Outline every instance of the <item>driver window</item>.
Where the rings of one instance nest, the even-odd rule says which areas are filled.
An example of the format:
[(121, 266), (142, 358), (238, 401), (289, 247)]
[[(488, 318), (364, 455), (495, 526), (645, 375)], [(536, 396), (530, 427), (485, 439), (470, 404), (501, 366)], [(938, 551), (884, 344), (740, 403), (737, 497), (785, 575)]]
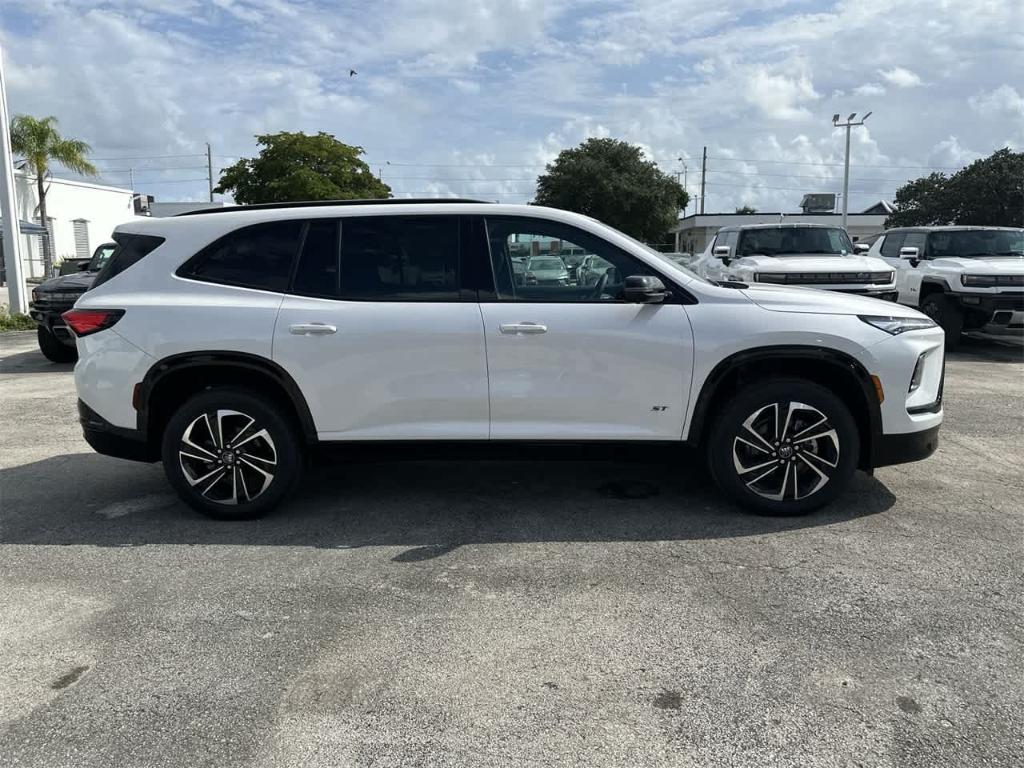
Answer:
[(584, 231), (556, 222), (524, 217), (489, 217), (486, 221), (491, 260), (497, 297), (502, 301), (609, 302), (620, 300), (625, 277), (635, 275), (653, 275), (652, 271), (614, 246)]

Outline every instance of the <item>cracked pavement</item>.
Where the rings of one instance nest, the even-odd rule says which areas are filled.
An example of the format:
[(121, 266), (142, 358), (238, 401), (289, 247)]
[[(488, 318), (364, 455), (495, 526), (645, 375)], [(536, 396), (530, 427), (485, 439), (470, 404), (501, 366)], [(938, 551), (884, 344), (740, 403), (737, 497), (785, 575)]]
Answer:
[(972, 340), (947, 363), (945, 424), (938, 453), (925, 462), (859, 474), (849, 495), (807, 519), (765, 519), (743, 514), (721, 500), (691, 454), (585, 460), (450, 461), (352, 461), (318, 465), (293, 503), (261, 522), (223, 523), (201, 518), (175, 500), (159, 468), (94, 455), (80, 437), (70, 367), (50, 364), (35, 350), (34, 334), (0, 334), (0, 765), (5, 766), (600, 766), (1019, 766), (1024, 730), (1024, 621), (1021, 613), (1024, 522), (1024, 358), (1020, 349)]

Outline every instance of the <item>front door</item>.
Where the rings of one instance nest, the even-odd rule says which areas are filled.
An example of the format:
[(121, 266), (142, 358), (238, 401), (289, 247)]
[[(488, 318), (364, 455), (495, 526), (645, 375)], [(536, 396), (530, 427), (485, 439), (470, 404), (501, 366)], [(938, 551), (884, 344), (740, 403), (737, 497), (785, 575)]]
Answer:
[[(635, 440), (677, 440), (681, 437), (692, 368), (692, 334), (684, 306), (675, 298), (661, 304), (626, 303), (620, 298), (625, 276), (654, 274), (650, 268), (617, 247), (588, 232), (556, 222), (530, 217), (487, 217), (486, 225), (494, 278), (494, 294), (479, 304), (486, 333), (492, 439), (573, 440), (602, 439)], [(544, 260), (558, 261), (568, 249), (583, 249), (585, 262), (596, 265), (587, 279), (569, 279), (550, 284), (515, 281), (511, 260), (524, 257), (539, 263)]]
[(320, 440), (431, 439), (486, 439), (488, 434), (488, 391), (483, 329), (476, 301), (460, 301), (460, 240), (458, 216), (346, 217), (339, 219), (315, 219), (310, 222), (291, 292), (282, 303), (275, 328), (273, 358), (288, 371), (305, 394)]

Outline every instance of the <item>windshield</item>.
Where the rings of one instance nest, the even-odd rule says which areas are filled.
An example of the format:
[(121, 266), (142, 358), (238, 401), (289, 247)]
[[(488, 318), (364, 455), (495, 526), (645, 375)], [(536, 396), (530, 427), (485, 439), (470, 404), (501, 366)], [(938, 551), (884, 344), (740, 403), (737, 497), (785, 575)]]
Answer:
[(560, 259), (548, 258), (543, 258), (539, 259), (531, 259), (527, 265), (527, 269), (532, 270), (563, 270), (565, 267), (563, 263)]
[(928, 238), (927, 253), (930, 258), (957, 257), (1024, 256), (1024, 230), (993, 230), (962, 230), (938, 231), (930, 233)]
[(98, 247), (94, 253), (89, 263), (88, 271), (93, 272), (98, 272), (109, 260), (115, 249), (115, 244), (109, 244)]
[(759, 255), (764, 256), (825, 254), (838, 255), (850, 255), (853, 251), (853, 246), (845, 230), (838, 228), (816, 227), (789, 227), (781, 226), (744, 230), (740, 232), (736, 255), (741, 256)]

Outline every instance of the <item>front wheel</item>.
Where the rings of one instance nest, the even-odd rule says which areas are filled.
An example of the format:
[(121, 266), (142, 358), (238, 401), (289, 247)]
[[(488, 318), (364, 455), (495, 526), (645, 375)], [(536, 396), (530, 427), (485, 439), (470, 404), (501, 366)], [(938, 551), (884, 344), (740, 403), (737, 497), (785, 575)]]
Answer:
[(37, 342), (41, 352), (48, 360), (58, 363), (66, 363), (78, 361), (77, 346), (63, 343), (54, 334), (40, 326), (37, 330)]
[(920, 310), (939, 325), (945, 333), (945, 349), (950, 350), (955, 349), (958, 345), (962, 334), (964, 319), (962, 311), (942, 293), (932, 293), (923, 299)]
[(206, 391), (189, 399), (172, 416), (165, 429), (162, 442), (162, 459), (168, 480), (185, 502), (207, 516), (223, 519), (248, 519), (262, 516), (278, 505), (298, 483), (302, 462), (296, 429), (273, 402), (263, 397), (240, 390), (224, 388)]
[(809, 513), (834, 500), (848, 485), (857, 465), (860, 442), (857, 426), (847, 406), (829, 390), (808, 380), (779, 378), (752, 384), (737, 393), (726, 406), (717, 420), (708, 444), (710, 470), (721, 489), (742, 506), (758, 513), (772, 515), (797, 515)]

